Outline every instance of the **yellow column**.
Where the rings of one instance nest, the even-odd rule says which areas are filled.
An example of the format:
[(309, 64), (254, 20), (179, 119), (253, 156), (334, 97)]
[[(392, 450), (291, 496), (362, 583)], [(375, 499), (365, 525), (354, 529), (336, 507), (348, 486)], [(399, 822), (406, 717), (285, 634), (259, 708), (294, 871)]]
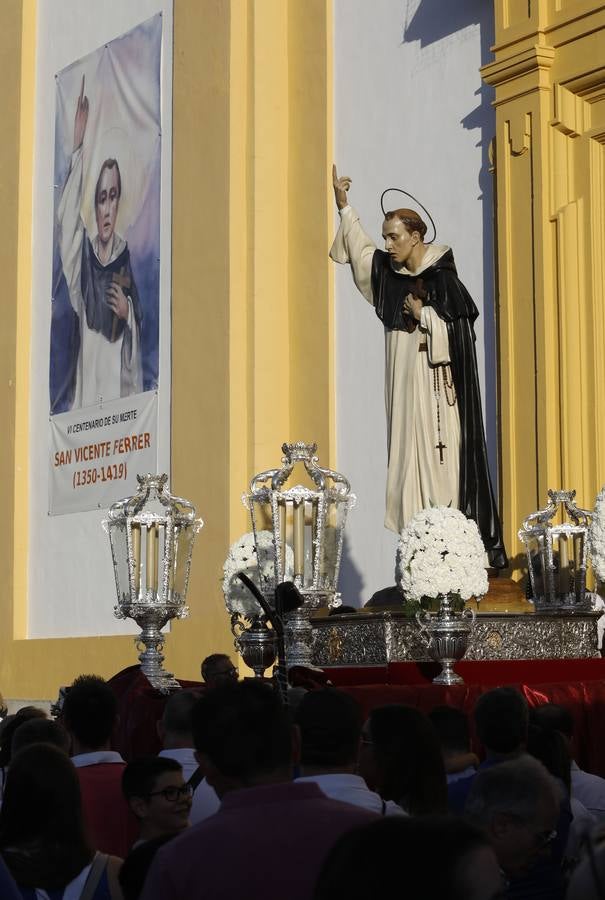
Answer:
[[(501, 408), (503, 516), (506, 542), (512, 558), (522, 550), (515, 534), (524, 515), (545, 502), (548, 488), (577, 488), (579, 504), (591, 506), (604, 474), (599, 443), (603, 429), (597, 410), (603, 399), (599, 342), (604, 335), (602, 195), (603, 185), (603, 88), (602, 50), (605, 37), (605, 9), (585, 0), (525, 3), (514, 0), (495, 0), (496, 39), (493, 62), (482, 68), (483, 78), (495, 87), (498, 280)], [(522, 556), (513, 561), (516, 569), (523, 567)]]

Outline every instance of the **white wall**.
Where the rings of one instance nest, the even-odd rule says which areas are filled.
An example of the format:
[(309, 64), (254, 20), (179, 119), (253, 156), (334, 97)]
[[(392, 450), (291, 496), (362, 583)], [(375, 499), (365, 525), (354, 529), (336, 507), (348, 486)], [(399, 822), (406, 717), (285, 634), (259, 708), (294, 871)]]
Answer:
[(49, 517), (48, 512), (48, 460), (49, 456), (48, 387), (53, 221), (53, 177), (55, 113), (55, 73), (157, 13), (163, 14), (162, 75), (162, 212), (160, 297), (164, 316), (160, 321), (159, 423), (158, 469), (168, 472), (170, 460), (170, 338), (169, 301), (171, 279), (170, 262), (172, 59), (172, 0), (63, 0), (38, 0), (33, 251), (30, 423), (30, 488), (29, 521), (28, 637), (37, 638), (131, 633), (134, 629), (114, 618), (115, 588), (108, 538), (101, 529), (102, 511)]
[[(495, 366), (491, 178), (487, 169), (487, 148), (495, 129), (491, 90), (480, 82), (479, 67), (490, 59), (489, 47), (493, 39), (493, 7), (483, 0), (334, 0), (335, 87), (334, 108), (335, 159), (339, 173), (353, 177), (350, 199), (366, 229), (380, 245), (382, 218), (378, 199), (386, 187), (400, 187), (414, 194), (430, 211), (437, 225), (437, 241), (453, 247), (459, 275), (480, 308), (476, 325), (478, 361), (492, 473), (496, 474)], [(393, 584), (396, 536), (383, 527), (386, 472), (386, 436), (384, 402), (384, 332), (371, 306), (356, 292), (347, 267), (336, 266), (336, 400), (338, 469), (350, 479), (359, 503), (350, 515), (340, 585), (344, 603), (364, 604), (374, 591)], [(402, 195), (390, 194), (385, 208), (410, 205)]]

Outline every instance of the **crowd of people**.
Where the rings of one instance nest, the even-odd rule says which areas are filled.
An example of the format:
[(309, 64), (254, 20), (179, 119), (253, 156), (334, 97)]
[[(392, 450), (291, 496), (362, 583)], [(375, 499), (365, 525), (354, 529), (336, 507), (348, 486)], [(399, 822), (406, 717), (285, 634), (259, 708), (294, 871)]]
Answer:
[(57, 718), (29, 706), (4, 719), (0, 728), (2, 803), (0, 810), (0, 898), (32, 900), (266, 900), (368, 900), (398, 893), (407, 900), (493, 900), (504, 897), (526, 900), (596, 900), (605, 893), (605, 779), (582, 771), (573, 760), (573, 719), (568, 710), (550, 703), (530, 710), (522, 694), (511, 687), (497, 688), (480, 695), (470, 721), (460, 709), (436, 706), (428, 715), (402, 704), (373, 708), (365, 721), (358, 703), (343, 689), (296, 690), (286, 705), (270, 684), (252, 679), (239, 681), (231, 659), (217, 653), (204, 661), (202, 690), (184, 689), (167, 698), (157, 729), (163, 750), (127, 760), (111, 746), (119, 709), (112, 687), (98, 676), (80, 675), (66, 692)]

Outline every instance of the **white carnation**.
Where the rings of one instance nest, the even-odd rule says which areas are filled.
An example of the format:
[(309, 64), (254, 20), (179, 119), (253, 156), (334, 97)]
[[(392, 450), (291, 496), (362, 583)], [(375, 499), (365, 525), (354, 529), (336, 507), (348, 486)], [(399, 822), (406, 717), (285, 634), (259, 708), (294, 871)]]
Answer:
[[(275, 551), (272, 531), (258, 531), (256, 543), (252, 532), (246, 533), (236, 540), (231, 546), (223, 567), (223, 578), (222, 587), (226, 605), (230, 613), (238, 613), (249, 620), (257, 617), (262, 611), (252, 594), (236, 575), (241, 572), (247, 575), (266, 597), (271, 597), (275, 588)], [(292, 577), (293, 567), (293, 552), (290, 545), (286, 543), (285, 558), (285, 578)]]
[(484, 563), (485, 549), (475, 522), (466, 518), (461, 511), (447, 507), (434, 507), (420, 511), (415, 515), (401, 533), (397, 551), (396, 570), (396, 580), (407, 599), (419, 601), (425, 598), (435, 598), (448, 593), (458, 594), (464, 600), (483, 596), (488, 590), (488, 580)]
[(596, 576), (601, 582), (605, 582), (605, 487), (603, 487), (597, 496), (591, 524), (588, 531), (587, 540), (587, 548), (589, 557)]

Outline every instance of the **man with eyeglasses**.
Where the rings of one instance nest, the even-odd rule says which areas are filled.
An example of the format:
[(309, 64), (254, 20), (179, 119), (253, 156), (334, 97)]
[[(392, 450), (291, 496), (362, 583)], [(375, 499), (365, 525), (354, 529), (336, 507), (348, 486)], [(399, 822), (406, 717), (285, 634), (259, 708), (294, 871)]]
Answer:
[(547, 900), (564, 897), (565, 887), (560, 866), (555, 849), (562, 791), (557, 782), (539, 761), (526, 755), (480, 771), (474, 780), (466, 802), (465, 815), (473, 823), (483, 828), (487, 832), (503, 872), (509, 882), (505, 897), (518, 899), (538, 896)]
[(222, 685), (236, 683), (238, 679), (238, 672), (227, 654), (212, 654), (203, 660), (201, 666), (201, 674), (207, 690), (213, 689)]
[(184, 780), (182, 766), (173, 759), (161, 757), (143, 757), (129, 763), (124, 771), (122, 779), (122, 789), (127, 803), (139, 822), (140, 828), (139, 837), (134, 846), (167, 835), (177, 835), (188, 827), (193, 792), (191, 786)]

